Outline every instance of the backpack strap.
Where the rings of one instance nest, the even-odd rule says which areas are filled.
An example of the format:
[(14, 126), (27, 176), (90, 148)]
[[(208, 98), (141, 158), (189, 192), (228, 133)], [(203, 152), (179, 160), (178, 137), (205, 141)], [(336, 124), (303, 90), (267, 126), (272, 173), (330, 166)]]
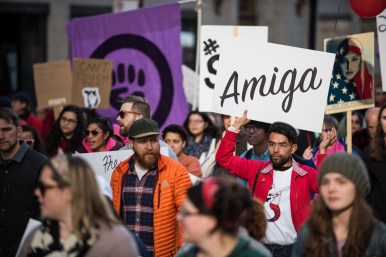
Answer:
[(258, 171), (255, 176), (253, 185), (251, 194), (253, 198), (255, 189), (257, 182), (257, 180), (261, 172), (262, 166), (264, 165), (264, 161), (262, 161), (262, 164), (260, 166)]
[(254, 149), (252, 148), (248, 150), (245, 156), (245, 158), (250, 160), (252, 156)]

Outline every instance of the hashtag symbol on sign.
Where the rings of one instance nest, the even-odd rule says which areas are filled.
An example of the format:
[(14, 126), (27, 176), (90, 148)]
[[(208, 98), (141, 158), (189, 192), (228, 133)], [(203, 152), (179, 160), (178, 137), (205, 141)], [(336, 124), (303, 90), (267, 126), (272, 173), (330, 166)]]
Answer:
[(214, 41), (210, 39), (209, 38), (207, 42), (204, 41), (205, 47), (204, 49), (205, 55), (211, 55), (212, 53), (213, 52), (211, 51), (216, 52), (216, 50), (219, 46), (215, 40)]

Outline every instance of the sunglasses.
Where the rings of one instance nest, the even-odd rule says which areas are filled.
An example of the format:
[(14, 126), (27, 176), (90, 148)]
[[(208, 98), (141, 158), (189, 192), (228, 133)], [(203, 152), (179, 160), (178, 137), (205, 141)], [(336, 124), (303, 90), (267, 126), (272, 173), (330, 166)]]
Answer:
[(190, 216), (194, 216), (201, 215), (201, 213), (196, 213), (190, 212), (183, 208), (181, 208), (180, 213), (179, 213), (183, 219), (184, 218)]
[(35, 140), (33, 139), (27, 139), (25, 140), (24, 140), (27, 144), (29, 146), (33, 145)]
[(89, 136), (91, 133), (93, 136), (97, 136), (100, 132), (98, 130), (94, 130), (88, 131), (90, 130), (85, 130), (84, 132), (85, 136)]
[(57, 185), (46, 185), (40, 181), (37, 184), (37, 190), (38, 188), (42, 196), (44, 196), (46, 191), (47, 190), (57, 188), (61, 188)]
[(122, 119), (127, 115), (125, 114), (135, 114), (140, 115), (140, 113), (131, 111), (122, 110), (118, 112), (118, 116)]

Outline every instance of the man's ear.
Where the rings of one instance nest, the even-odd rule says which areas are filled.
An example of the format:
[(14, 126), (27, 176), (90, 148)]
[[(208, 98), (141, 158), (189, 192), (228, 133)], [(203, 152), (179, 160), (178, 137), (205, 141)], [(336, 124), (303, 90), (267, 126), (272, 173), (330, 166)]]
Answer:
[(128, 142), (131, 149), (133, 149), (133, 140), (131, 139), (129, 139), (129, 142)]
[(185, 147), (186, 143), (185, 141), (182, 141), (182, 147)]
[(292, 144), (291, 150), (291, 154), (294, 154), (296, 151), (298, 147), (297, 144)]
[(18, 140), (22, 135), (23, 129), (21, 126), (17, 126), (19, 127), (16, 127), (17, 136)]

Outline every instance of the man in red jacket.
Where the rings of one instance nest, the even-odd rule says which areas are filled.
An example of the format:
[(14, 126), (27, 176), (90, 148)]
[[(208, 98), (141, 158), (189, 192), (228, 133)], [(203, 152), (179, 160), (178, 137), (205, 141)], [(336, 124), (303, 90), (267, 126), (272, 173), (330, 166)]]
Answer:
[(247, 111), (244, 111), (243, 116), (236, 119), (234, 124), (227, 131), (221, 143), (216, 156), (216, 161), (231, 173), (239, 177), (248, 181), (248, 184), (254, 196), (264, 202), (265, 211), (268, 221), (265, 242), (266, 246), (270, 249), (274, 257), (279, 256), (291, 256), (292, 247), (297, 238), (297, 233), (302, 225), (308, 217), (311, 207), (311, 193), (317, 193), (319, 189), (317, 183), (317, 171), (296, 161), (291, 157), (297, 149), (297, 133), (295, 128), (288, 124), (283, 122), (277, 122), (273, 123), (268, 131), (268, 146), (270, 161), (259, 161), (242, 158), (233, 155), (237, 136), (242, 126), (246, 125), (250, 121), (247, 117)]

